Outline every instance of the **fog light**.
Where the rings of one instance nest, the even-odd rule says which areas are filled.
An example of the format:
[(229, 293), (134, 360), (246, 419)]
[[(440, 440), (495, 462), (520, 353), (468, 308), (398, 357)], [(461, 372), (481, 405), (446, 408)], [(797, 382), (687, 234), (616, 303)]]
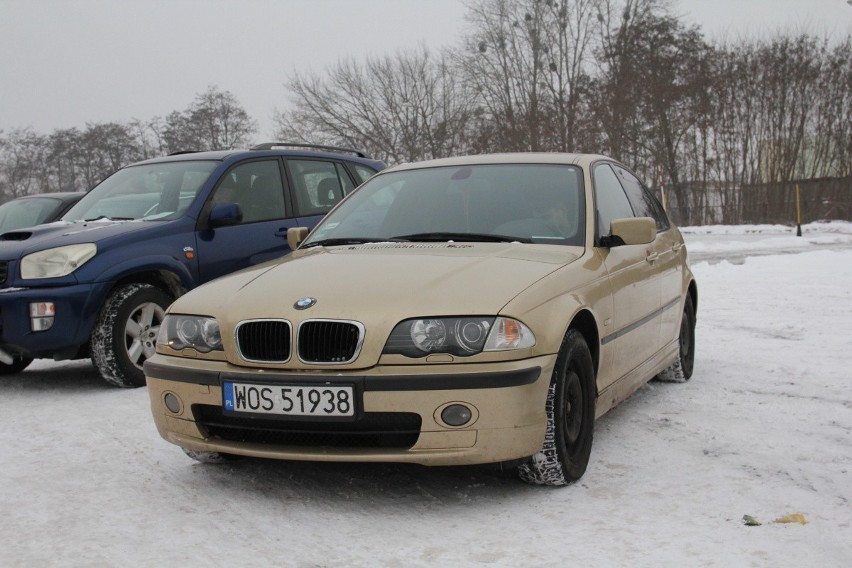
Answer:
[(31, 330), (35, 332), (50, 330), (54, 322), (55, 314), (55, 304), (52, 302), (36, 302), (30, 304)]
[(175, 414), (179, 414), (182, 409), (182, 405), (181, 401), (178, 396), (173, 393), (169, 392), (163, 396), (164, 403), (167, 409), (171, 412)]
[(465, 424), (469, 422), (472, 416), (471, 410), (466, 406), (459, 404), (452, 404), (443, 409), (441, 413), (441, 419), (448, 425), (457, 427)]

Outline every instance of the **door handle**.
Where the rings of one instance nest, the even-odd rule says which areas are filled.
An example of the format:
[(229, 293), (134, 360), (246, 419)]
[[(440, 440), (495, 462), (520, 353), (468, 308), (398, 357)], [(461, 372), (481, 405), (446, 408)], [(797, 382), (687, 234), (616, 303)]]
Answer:
[(650, 263), (652, 263), (658, 259), (659, 255), (660, 254), (655, 251), (647, 251), (646, 261)]
[(282, 237), (286, 238), (287, 236), (288, 228), (284, 227), (285, 228), (280, 228), (275, 231), (274, 235), (277, 237)]
[(676, 243), (673, 245), (671, 250), (676, 253), (680, 251), (683, 246), (683, 243)]

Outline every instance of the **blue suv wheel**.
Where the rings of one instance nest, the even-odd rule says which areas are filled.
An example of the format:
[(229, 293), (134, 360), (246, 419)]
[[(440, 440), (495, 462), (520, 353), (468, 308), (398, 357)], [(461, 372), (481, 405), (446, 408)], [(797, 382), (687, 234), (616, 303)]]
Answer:
[(118, 288), (109, 298), (97, 320), (91, 342), (92, 360), (103, 378), (111, 384), (121, 387), (138, 387), (145, 385), (145, 377), (142, 368), (144, 361), (154, 354), (159, 327), (165, 315), (165, 310), (173, 300), (168, 294), (150, 284), (130, 284)]

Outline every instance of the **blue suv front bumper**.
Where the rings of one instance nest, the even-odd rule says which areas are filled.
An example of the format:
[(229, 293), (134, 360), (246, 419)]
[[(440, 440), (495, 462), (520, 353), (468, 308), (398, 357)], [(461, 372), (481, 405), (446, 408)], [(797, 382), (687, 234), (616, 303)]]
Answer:
[[(32, 357), (53, 357), (59, 359), (72, 358), (79, 348), (89, 340), (99, 308), (111, 283), (88, 283), (54, 287), (12, 288), (0, 289), (0, 349), (7, 353), (28, 355)], [(53, 326), (43, 331), (32, 331), (29, 305), (41, 302), (54, 302), (55, 312)]]

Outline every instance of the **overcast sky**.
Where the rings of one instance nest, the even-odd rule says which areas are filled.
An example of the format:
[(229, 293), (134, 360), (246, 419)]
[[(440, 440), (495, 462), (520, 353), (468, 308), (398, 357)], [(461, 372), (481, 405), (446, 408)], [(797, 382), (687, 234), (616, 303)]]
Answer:
[[(185, 108), (210, 85), (232, 92), (261, 127), (257, 140), (271, 137), (274, 111), (287, 108), (286, 80), (295, 71), (322, 71), (340, 58), (387, 54), (424, 44), (432, 49), (457, 44), (466, 28), (464, 0), (0, 0), (0, 130), (29, 127), (46, 134), (57, 128), (84, 127), (87, 122), (146, 120)], [(842, 36), (852, 32), (852, 6), (845, 0), (673, 0), (674, 10), (688, 22), (699, 24), (709, 37), (771, 34), (778, 29)]]

